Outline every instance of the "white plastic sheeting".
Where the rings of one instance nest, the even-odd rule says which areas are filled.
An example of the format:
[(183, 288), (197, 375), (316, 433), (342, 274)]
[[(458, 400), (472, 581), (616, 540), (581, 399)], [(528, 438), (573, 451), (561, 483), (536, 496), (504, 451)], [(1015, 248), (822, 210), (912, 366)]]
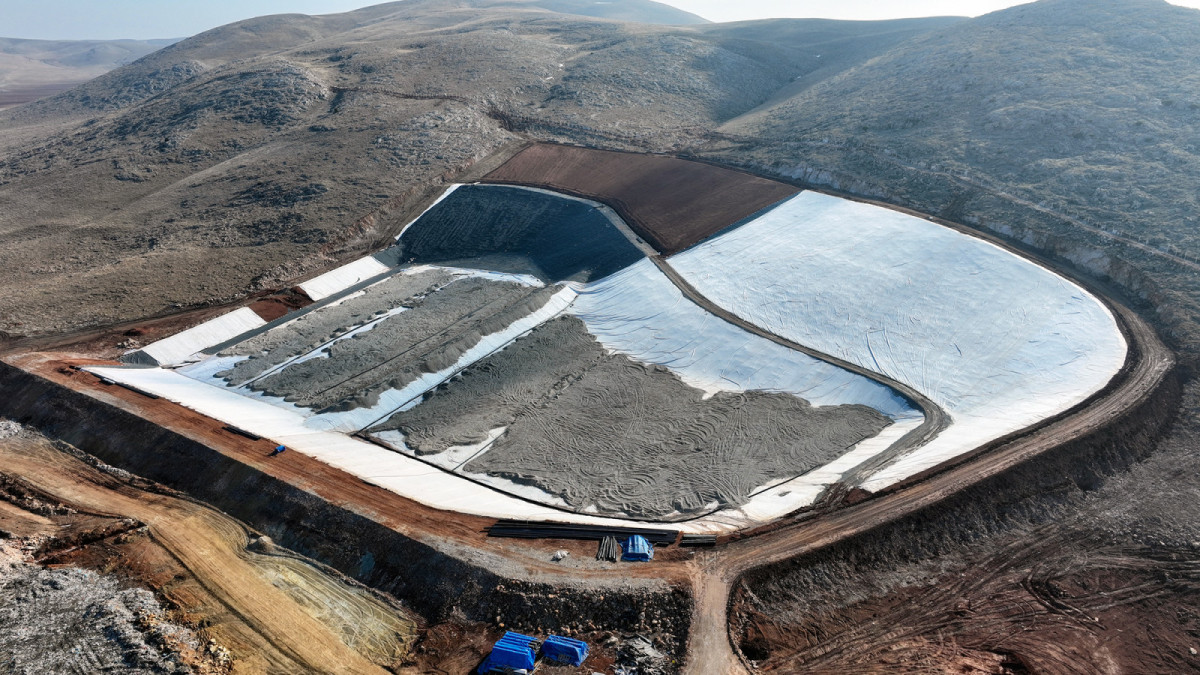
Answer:
[[(569, 522), (620, 525), (626, 521), (568, 513), (534, 505), (443, 471), (407, 456), (343, 434), (307, 428), (301, 415), (263, 402), (246, 398), (230, 390), (205, 384), (173, 371), (154, 368), (88, 367), (95, 375), (133, 386), (177, 403), (209, 417), (222, 421), (319, 460), (388, 490), (435, 508), (491, 517), (565, 521)], [(286, 461), (286, 454), (278, 459)]]
[(792, 340), (904, 382), (947, 409), (954, 424), (936, 439), (873, 476), (864, 486), (874, 490), (1071, 407), (1102, 388), (1123, 365), (1127, 346), (1111, 314), (1097, 299), (1070, 281), (992, 244), (916, 217), (877, 207), (806, 191), (745, 225), (674, 256), (669, 263), (707, 298), (742, 318)]
[(482, 337), (476, 345), (466, 351), (453, 365), (433, 373), (425, 373), (401, 389), (392, 389), (381, 393), (375, 406), (362, 407), (347, 411), (314, 415), (307, 420), (306, 425), (315, 429), (334, 430), (352, 433), (379, 421), (393, 412), (419, 400), (424, 393), (435, 387), (475, 362), (500, 349), (534, 328), (564, 311), (575, 298), (575, 290), (567, 286), (558, 292), (544, 305), (536, 311), (519, 319), (500, 331)]
[(340, 292), (364, 281), (388, 271), (389, 267), (372, 256), (367, 256), (332, 270), (298, 285), (313, 301), (320, 300)]
[(795, 394), (816, 406), (848, 404), (861, 404), (874, 408), (897, 420), (923, 417), (892, 389), (867, 378), (767, 340), (721, 320), (685, 298), (675, 285), (649, 260), (643, 260), (617, 273), (579, 289), (579, 297), (569, 311), (584, 321), (589, 331), (608, 349), (626, 354), (638, 361), (666, 366), (679, 375), (684, 382), (706, 392), (760, 390)]
[[(426, 464), (416, 459), (340, 433), (307, 428), (301, 415), (260, 401), (246, 398), (230, 390), (205, 384), (173, 371), (155, 368), (87, 367), (88, 371), (105, 378), (131, 385), (182, 405), (201, 414), (263, 437), (361, 478), (365, 481), (433, 508), (490, 517), (617, 526), (635, 524), (639, 522), (586, 515), (539, 506)], [(710, 533), (728, 532), (756, 522), (742, 512), (720, 513), (699, 520), (669, 526), (687, 532)], [(524, 485), (523, 497), (553, 502), (557, 498)], [(661, 524), (641, 520), (644, 526), (656, 526)], [(288, 461), (285, 453), (278, 461)], [(511, 484), (503, 490), (513, 492)]]
[[(545, 305), (496, 332), (482, 337), (476, 345), (466, 351), (454, 364), (436, 372), (425, 373), (402, 388), (383, 391), (374, 406), (321, 414), (287, 401), (282, 397), (269, 396), (245, 386), (230, 387), (217, 373), (232, 367), (246, 356), (216, 357), (181, 369), (181, 373), (191, 378), (285, 410), (304, 419), (306, 426), (315, 429), (354, 433), (388, 416), (393, 412), (416, 404), (425, 393), (477, 361), (502, 348), (539, 325), (563, 312), (575, 298), (575, 288), (564, 287), (549, 299)], [(466, 275), (500, 279), (533, 285), (542, 285), (536, 278), (522, 275), (461, 270)], [(295, 357), (267, 371), (256, 380), (294, 364), (321, 357), (321, 353), (330, 343)], [(363, 329), (374, 324), (369, 322)]]
[[(470, 473), (471, 480), (444, 472), (416, 459), (347, 436), (340, 432), (356, 430), (397, 407), (417, 403), (425, 391), (565, 309), (578, 315), (608, 348), (644, 362), (666, 365), (692, 385), (710, 392), (761, 389), (798, 394), (818, 405), (860, 403), (877, 407), (897, 421), (876, 437), (863, 441), (843, 457), (808, 474), (761, 489), (749, 503), (738, 509), (722, 510), (693, 521), (670, 525), (691, 532), (723, 533), (769, 521), (807, 505), (845, 470), (882, 451), (923, 419), (886, 387), (746, 332), (712, 316), (683, 297), (669, 280), (649, 261), (643, 261), (606, 280), (563, 288), (545, 307), (485, 339), (451, 367), (384, 395), (373, 408), (314, 416), (311, 411), (246, 390), (225, 387), (214, 375), (246, 357), (213, 357), (178, 372), (155, 369), (90, 368), (95, 374), (138, 387), (326, 462), (376, 484), (431, 506), (487, 516), (616, 524), (629, 522), (564, 512), (530, 504), (511, 495), (562, 507), (561, 500), (532, 486), (522, 486), (500, 478)], [(501, 430), (495, 430), (486, 442), (429, 458), (446, 469), (462, 471), (463, 461), (488, 447)], [(405, 452), (402, 433), (384, 437)]]
[(242, 333), (262, 326), (267, 323), (251, 309), (244, 307), (205, 322), (172, 336), (143, 347), (140, 351), (152, 357), (161, 365), (175, 365), (186, 362), (197, 352), (230, 339)]

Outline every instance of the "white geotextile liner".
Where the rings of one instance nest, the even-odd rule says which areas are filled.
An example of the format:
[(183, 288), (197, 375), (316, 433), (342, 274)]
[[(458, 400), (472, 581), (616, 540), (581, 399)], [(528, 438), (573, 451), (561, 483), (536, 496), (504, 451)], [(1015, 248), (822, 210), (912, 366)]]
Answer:
[(921, 418), (920, 412), (910, 407), (906, 400), (891, 389), (872, 380), (762, 338), (723, 321), (685, 298), (679, 290), (651, 261), (644, 259), (620, 272), (579, 288), (579, 295), (570, 310), (606, 348), (629, 355), (634, 360), (667, 366), (688, 384), (710, 394), (720, 391), (760, 390), (795, 394), (816, 406), (847, 404), (860, 404), (872, 407), (895, 419)]
[[(407, 456), (340, 433), (312, 429), (305, 426), (303, 416), (261, 401), (246, 398), (229, 389), (208, 385), (174, 371), (156, 368), (86, 367), (89, 372), (114, 381), (121, 382), (180, 404), (201, 414), (269, 439), (263, 446), (264, 455), (270, 444), (278, 443), (359, 477), (365, 481), (434, 508), (489, 517), (554, 521), (606, 525), (630, 525), (629, 521), (565, 512), (529, 503), (433, 467)], [(732, 526), (717, 522), (671, 525), (672, 528), (699, 532), (726, 531)], [(288, 461), (287, 452), (270, 461)]]
[[(806, 475), (765, 488), (741, 508), (723, 510), (694, 521), (670, 525), (692, 532), (726, 532), (772, 520), (807, 505), (844, 471), (884, 450), (923, 418), (886, 387), (741, 330), (711, 315), (686, 299), (650, 261), (644, 261), (605, 280), (564, 289), (540, 311), (489, 337), (452, 367), (387, 394), (371, 409), (312, 416), (312, 412), (282, 401), (223, 386), (212, 376), (243, 357), (214, 357), (178, 372), (153, 369), (93, 369), (99, 374), (163, 396), (202, 413), (279, 442), (431, 506), (490, 516), (592, 522), (603, 520), (533, 506), (439, 471), (427, 491), (421, 483), (437, 470), (419, 461), (348, 437), (328, 429), (353, 429), (414, 397), (559, 312), (574, 299), (573, 309), (606, 347), (646, 362), (666, 365), (692, 385), (711, 392), (762, 389), (797, 394), (820, 406), (854, 402), (876, 407), (898, 420), (878, 436), (863, 441), (841, 458)], [(472, 478), (550, 505), (562, 501), (531, 486), (519, 486), (510, 481), (472, 474)], [(411, 464), (388, 464), (389, 458), (402, 458)], [(387, 439), (403, 448), (402, 434)], [(439, 462), (449, 470), (462, 467)], [(467, 457), (455, 453), (458, 465)], [(461, 496), (449, 486), (461, 485)]]
[(910, 385), (946, 409), (955, 421), (940, 437), (872, 478), (867, 487), (874, 490), (993, 439), (1069, 408), (1102, 388), (1123, 365), (1127, 346), (1112, 316), (1098, 300), (1070, 281), (994, 245), (910, 215), (806, 191), (751, 222), (671, 258), (669, 263), (707, 298), (744, 319), (797, 342), (870, 369)]
[(364, 281), (387, 271), (389, 267), (372, 256), (366, 256), (297, 285), (314, 301), (333, 295)]
[[(576, 290), (570, 287), (563, 287), (544, 306), (512, 323), (504, 329), (481, 337), (478, 343), (465, 352), (454, 364), (436, 372), (424, 373), (404, 387), (381, 392), (375, 405), (337, 412), (317, 414), (312, 410), (287, 401), (282, 397), (265, 395), (246, 386), (231, 387), (215, 374), (233, 366), (246, 356), (212, 357), (205, 361), (180, 370), (182, 374), (196, 380), (281, 409), (305, 419), (306, 426), (314, 429), (353, 433), (385, 418), (399, 409), (418, 403), (421, 396), (475, 362), (500, 349), (539, 325), (563, 312), (575, 298)], [(269, 372), (317, 357), (322, 347), (297, 356)]]
[(517, 320), (502, 330), (482, 337), (476, 345), (465, 352), (453, 365), (434, 373), (425, 373), (401, 389), (392, 389), (380, 394), (376, 405), (368, 408), (364, 407), (342, 412), (327, 413), (311, 416), (306, 424), (312, 428), (336, 430), (352, 433), (378, 422), (400, 408), (417, 400), (425, 393), (477, 361), (502, 348), (530, 330), (559, 314), (567, 308), (575, 297), (574, 289), (567, 287), (559, 291), (540, 309)]
[(204, 349), (221, 343), (247, 331), (262, 327), (266, 322), (247, 306), (205, 322), (172, 336), (143, 347), (140, 351), (152, 357), (162, 365), (172, 365), (182, 363), (198, 352)]

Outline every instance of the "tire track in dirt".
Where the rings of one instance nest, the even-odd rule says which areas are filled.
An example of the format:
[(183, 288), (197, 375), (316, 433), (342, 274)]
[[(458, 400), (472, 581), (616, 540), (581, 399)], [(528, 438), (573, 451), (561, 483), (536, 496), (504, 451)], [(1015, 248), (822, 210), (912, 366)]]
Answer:
[[(1087, 289), (1107, 302), (1123, 331), (1130, 347), (1128, 363), (1105, 391), (1075, 409), (1027, 433), (1011, 437), (972, 458), (962, 458), (948, 468), (906, 481), (867, 501), (784, 526), (772, 531), (730, 543), (705, 573), (693, 574), (693, 588), (715, 583), (705, 575), (715, 575), (730, 587), (740, 576), (756, 568), (799, 556), (866, 532), (932, 506), (952, 494), (1031, 459), (1065, 443), (1097, 431), (1126, 410), (1145, 400), (1165, 379), (1176, 363), (1173, 354), (1158, 338), (1151, 327), (1134, 312), (1093, 288)], [(737, 663), (728, 624), (728, 597), (719, 599), (695, 590), (696, 603), (688, 651), (720, 663)], [(714, 673), (700, 659), (690, 658), (685, 672), (700, 674)], [(741, 663), (728, 672), (748, 672)], [(720, 624), (721, 634), (710, 632)], [(717, 651), (729, 651), (726, 657)]]
[[(247, 553), (248, 533), (240, 523), (204, 505), (181, 498), (135, 489), (44, 443), (0, 443), (3, 468), (56, 499), (89, 511), (132, 517), (148, 525), (150, 535), (182, 563), (208, 591), (254, 632), (242, 631), (238, 638), (247, 648), (240, 656), (245, 672), (275, 672), (380, 673), (384, 670), (350, 647), (347, 642), (384, 659), (399, 652), (380, 637), (391, 634), (399, 645), (412, 638), (413, 624), (395, 609), (361, 590), (342, 583), (295, 556), (266, 545), (267, 557)], [(362, 628), (374, 624), (382, 628), (369, 635)]]
[(885, 427), (889, 419), (869, 407), (847, 405), (814, 407), (795, 395), (775, 392), (722, 392), (708, 398), (664, 367), (642, 364), (622, 354), (609, 354), (577, 317), (559, 317), (467, 369), (414, 408), (397, 413), (373, 430), (400, 429), (410, 447), (423, 456), (441, 452), (454, 445), (471, 445), (486, 441), (491, 430), (504, 427), (507, 431), (464, 467), (468, 470), (536, 486), (563, 499), (573, 510), (632, 518), (691, 519), (721, 507), (744, 504), (756, 488), (783, 478), (791, 478), (824, 464)]

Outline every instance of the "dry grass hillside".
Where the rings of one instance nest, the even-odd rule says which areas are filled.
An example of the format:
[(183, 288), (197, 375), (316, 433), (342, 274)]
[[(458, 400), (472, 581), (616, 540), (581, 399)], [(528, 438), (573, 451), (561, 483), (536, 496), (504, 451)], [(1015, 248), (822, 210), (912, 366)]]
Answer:
[(1111, 276), (1160, 306), (1179, 345), (1188, 346), (1196, 335), (1197, 268), (1186, 264), (1200, 262), (1200, 196), (1192, 178), (1200, 172), (1200, 75), (1200, 11), (1173, 6), (1159, 0), (1044, 0), (934, 30), (723, 125), (722, 131), (755, 139), (716, 153), (729, 161), (758, 165), (769, 171), (876, 196), (975, 223), (1056, 252), (1094, 274)]
[[(411, 0), (325, 17), (273, 16), (232, 24), (179, 42), (62, 94), (0, 113), (0, 329), (13, 336), (62, 332), (234, 300), (254, 291), (277, 288), (378, 245), (443, 184), (531, 140), (559, 140), (605, 148), (686, 154), (887, 201), (991, 230), (1104, 284), (1136, 305), (1181, 356), (1185, 396), (1156, 452), (1133, 468), (1101, 465), (1083, 486), (1066, 479), (1054, 492), (1017, 498), (987, 517), (931, 532), (895, 530), (878, 541), (913, 540), (908, 549), (881, 547), (845, 561), (803, 560), (762, 595), (741, 589), (755, 627), (741, 636), (762, 658), (795, 668), (795, 658), (826, 659), (827, 672), (878, 672), (911, 655), (930, 673), (963, 666), (963, 649), (978, 657), (981, 672), (1021, 672), (1022, 664), (1075, 664), (1077, 671), (1176, 672), (1200, 669), (1188, 648), (1198, 637), (1196, 564), (1200, 549), (1200, 483), (1193, 466), (1198, 435), (1196, 369), (1200, 340), (1200, 146), (1200, 12), (1153, 0), (1043, 0), (971, 20), (946, 18), (885, 22), (775, 20), (708, 25), (638, 0), (599, 5), (574, 0)], [(841, 632), (846, 649), (821, 656), (786, 641), (804, 634)], [(1065, 640), (1101, 660), (1050, 659)], [(1030, 621), (1067, 622), (1061, 633), (1025, 629)], [(1099, 624), (1143, 630), (1117, 637)]]
[(173, 40), (89, 40), (65, 41), (0, 38), (0, 110), (63, 91), (111, 70), (131, 62), (173, 42)]
[[(21, 336), (120, 321), (234, 299), (248, 292), (280, 285), (373, 245), (399, 225), (404, 215), (444, 181), (492, 153), (531, 136), (598, 138), (622, 147), (672, 149), (762, 102), (814, 66), (795, 40), (755, 41), (738, 25), (728, 35), (716, 29), (629, 23), (550, 12), (539, 5), (570, 8), (572, 3), (417, 0), (322, 17), (282, 15), (239, 22), (189, 38), (62, 94), (9, 111), (0, 120), (0, 264), (12, 272), (0, 280), (0, 331)], [(604, 6), (609, 14), (662, 16), (661, 5), (631, 1)], [(843, 26), (840, 49), (865, 56), (873, 49), (849, 40), (857, 26)], [(899, 22), (893, 34), (919, 33), (921, 23)], [(879, 23), (862, 28), (879, 34)], [(870, 40), (881, 51), (889, 42)]]

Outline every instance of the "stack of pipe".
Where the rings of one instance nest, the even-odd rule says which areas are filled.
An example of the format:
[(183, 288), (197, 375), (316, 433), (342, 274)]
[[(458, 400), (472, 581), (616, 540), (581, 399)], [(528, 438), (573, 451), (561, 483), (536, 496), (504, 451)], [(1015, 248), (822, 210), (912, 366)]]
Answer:
[(605, 536), (600, 542), (596, 556), (596, 560), (605, 560), (611, 562), (616, 562), (621, 554), (621, 548), (616, 538), (612, 536)]

